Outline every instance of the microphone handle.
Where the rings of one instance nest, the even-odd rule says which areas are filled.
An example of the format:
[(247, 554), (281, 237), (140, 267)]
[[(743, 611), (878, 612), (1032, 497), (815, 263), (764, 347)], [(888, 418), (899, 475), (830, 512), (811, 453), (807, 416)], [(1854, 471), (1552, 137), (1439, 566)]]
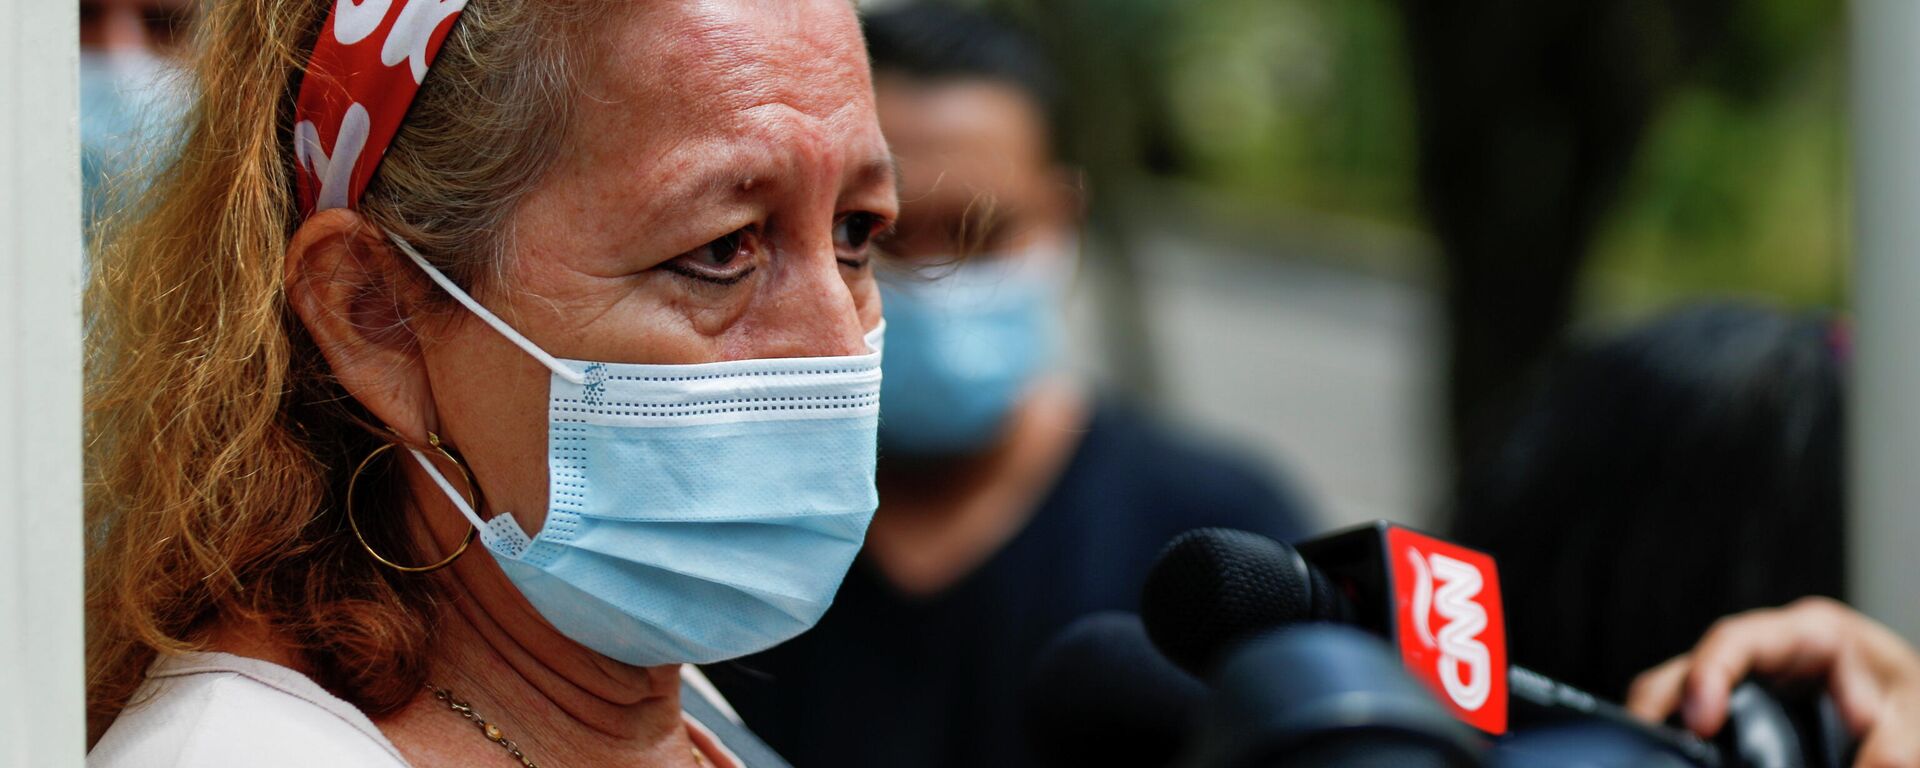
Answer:
[(1706, 768), (1721, 768), (1728, 765), (1722, 752), (1717, 746), (1683, 730), (1646, 723), (1634, 717), (1622, 707), (1583, 691), (1517, 665), (1509, 666), (1508, 682), (1511, 703), (1524, 705), (1543, 714), (1575, 714), (1597, 719), (1632, 730), (1671, 750), (1696, 765)]

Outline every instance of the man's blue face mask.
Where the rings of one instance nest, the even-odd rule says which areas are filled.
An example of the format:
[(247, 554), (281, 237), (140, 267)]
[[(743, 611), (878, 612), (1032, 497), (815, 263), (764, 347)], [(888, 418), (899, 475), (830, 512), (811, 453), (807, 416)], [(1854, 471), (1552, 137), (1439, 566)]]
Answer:
[(1030, 385), (1051, 365), (1061, 344), (1060, 304), (1072, 265), (1071, 248), (1049, 243), (1010, 254), (974, 256), (950, 268), (927, 274), (885, 279), (880, 283), (890, 339), (881, 391), (880, 441), (883, 453), (912, 456), (951, 456), (979, 451), (994, 440)]
[(139, 184), (123, 178), (123, 174), (154, 159), (151, 153), (174, 142), (173, 132), (185, 112), (187, 94), (176, 80), (177, 66), (154, 54), (137, 50), (104, 52), (82, 51), (80, 63), (80, 124), (85, 212), (89, 224), (97, 217), (110, 212), (118, 195), (137, 193)]

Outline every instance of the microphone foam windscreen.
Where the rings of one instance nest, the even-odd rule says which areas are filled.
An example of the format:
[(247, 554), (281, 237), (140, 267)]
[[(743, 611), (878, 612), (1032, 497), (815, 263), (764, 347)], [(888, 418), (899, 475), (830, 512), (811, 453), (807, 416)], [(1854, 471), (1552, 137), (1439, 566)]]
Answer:
[(1286, 624), (1317, 619), (1315, 602), (1316, 580), (1313, 572), (1293, 548), (1258, 534), (1221, 527), (1190, 530), (1173, 539), (1158, 557), (1149, 574), (1142, 596), (1142, 617), (1153, 643), (1170, 659), (1195, 675), (1207, 677), (1224, 651), (1262, 631)]
[(1058, 634), (1038, 655), (1027, 688), (1021, 722), (1029, 747), (1044, 765), (1065, 767), (1088, 765), (1159, 768), (1172, 764), (1185, 745), (1206, 690), (1202, 684), (1166, 660), (1151, 644), (1137, 615), (1122, 612), (1102, 612), (1083, 617)]

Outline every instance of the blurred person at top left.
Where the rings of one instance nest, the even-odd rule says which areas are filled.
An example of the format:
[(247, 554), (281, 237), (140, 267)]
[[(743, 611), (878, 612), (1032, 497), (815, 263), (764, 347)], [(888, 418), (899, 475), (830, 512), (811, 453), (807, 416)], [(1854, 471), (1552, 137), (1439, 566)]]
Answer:
[(179, 58), (195, 13), (193, 0), (81, 0), (79, 5), (82, 168), (85, 199), (84, 216), (89, 232), (96, 221), (110, 214), (133, 188), (127, 174), (152, 158), (149, 153), (167, 144), (166, 128), (175, 124), (183, 110), (186, 91), (177, 82), (181, 62)]

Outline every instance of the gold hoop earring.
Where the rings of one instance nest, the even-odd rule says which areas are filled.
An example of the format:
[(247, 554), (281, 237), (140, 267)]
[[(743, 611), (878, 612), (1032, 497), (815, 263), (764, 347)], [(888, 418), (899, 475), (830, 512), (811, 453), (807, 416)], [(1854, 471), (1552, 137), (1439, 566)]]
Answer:
[[(387, 443), (374, 450), (361, 462), (350, 477), (346, 501), (346, 514), (350, 527), (364, 550), (379, 563), (402, 572), (418, 574), (434, 572), (450, 565), (468, 550), (477, 533), (477, 529), (469, 527), (466, 537), (456, 551), (441, 561), (426, 566), (405, 566), (388, 559), (376, 551), (365, 539), (354, 514), (354, 502), (358, 479), (372, 462), (384, 453), (395, 447), (395, 443)], [(461, 462), (444, 447), (437, 435), (429, 433), (429, 444), (458, 468), (466, 484), (469, 505), (478, 510), (477, 489), (470, 474)]]

